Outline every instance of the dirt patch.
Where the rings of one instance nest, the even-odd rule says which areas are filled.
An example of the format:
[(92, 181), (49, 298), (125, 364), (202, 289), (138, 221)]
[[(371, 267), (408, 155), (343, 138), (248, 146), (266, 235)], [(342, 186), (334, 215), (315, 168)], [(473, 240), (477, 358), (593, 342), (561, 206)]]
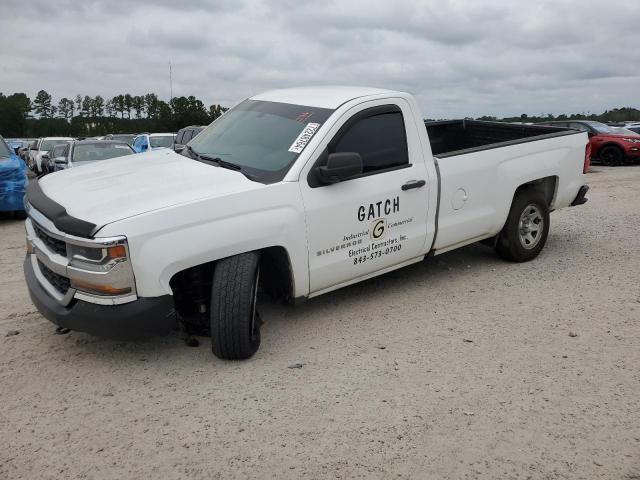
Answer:
[(0, 267), (0, 479), (71, 478), (99, 479), (144, 478), (515, 478), (640, 478), (640, 311), (640, 168), (598, 168), (600, 174), (591, 176), (588, 204), (552, 213), (549, 240), (539, 259), (522, 265), (502, 262), (486, 247), (474, 245), (313, 300), (299, 307), (266, 306), (262, 348), (253, 359), (236, 364), (213, 358), (205, 338), (199, 348), (191, 348), (174, 336), (140, 342), (113, 342), (74, 332), (61, 336), (31, 305), (22, 276), (24, 233), (21, 222), (2, 221)]

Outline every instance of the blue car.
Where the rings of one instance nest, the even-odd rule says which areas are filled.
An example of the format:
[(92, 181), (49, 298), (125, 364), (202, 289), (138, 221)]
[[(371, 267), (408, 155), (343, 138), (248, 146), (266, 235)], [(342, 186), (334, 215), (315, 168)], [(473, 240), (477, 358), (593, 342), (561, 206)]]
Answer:
[(27, 182), (26, 164), (16, 156), (14, 151), (8, 146), (4, 139), (0, 136), (0, 212), (9, 212), (20, 218), (24, 218), (25, 214), (23, 200), (25, 193)]

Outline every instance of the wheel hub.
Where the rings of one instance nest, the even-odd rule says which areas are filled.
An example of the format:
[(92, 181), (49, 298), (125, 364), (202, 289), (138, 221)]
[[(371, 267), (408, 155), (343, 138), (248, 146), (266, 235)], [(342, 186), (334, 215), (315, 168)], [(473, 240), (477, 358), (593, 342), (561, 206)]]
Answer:
[(524, 209), (519, 221), (519, 240), (523, 248), (528, 249), (532, 249), (536, 247), (540, 241), (544, 225), (544, 219), (542, 212), (538, 206), (534, 204), (530, 204)]

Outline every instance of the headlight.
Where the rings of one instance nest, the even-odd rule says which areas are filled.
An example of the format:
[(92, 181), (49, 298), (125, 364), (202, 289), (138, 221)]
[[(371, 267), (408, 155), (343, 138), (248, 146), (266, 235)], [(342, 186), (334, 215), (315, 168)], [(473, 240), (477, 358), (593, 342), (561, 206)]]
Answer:
[(99, 266), (103, 269), (110, 269), (113, 263), (119, 261), (125, 261), (127, 258), (127, 252), (124, 245), (118, 245), (102, 248), (96, 248), (71, 244), (68, 244), (69, 253), (71, 257), (71, 265), (84, 266), (88, 264), (92, 270)]
[(68, 244), (69, 265), (67, 269), (72, 287), (84, 292), (100, 295), (115, 296), (132, 293), (134, 283), (131, 266), (128, 260), (128, 251), (125, 242), (108, 246), (91, 246)]
[(635, 143), (640, 143), (640, 138), (623, 138), (623, 140), (628, 142)]

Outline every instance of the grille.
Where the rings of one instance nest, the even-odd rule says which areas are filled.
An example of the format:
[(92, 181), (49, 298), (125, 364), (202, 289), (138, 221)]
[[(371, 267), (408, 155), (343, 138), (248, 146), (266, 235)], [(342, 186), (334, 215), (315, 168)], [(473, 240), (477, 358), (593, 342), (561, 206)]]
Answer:
[(33, 225), (36, 235), (47, 245), (49, 249), (63, 256), (67, 255), (66, 243), (49, 235), (34, 222)]
[(38, 264), (41, 271), (43, 275), (52, 286), (58, 291), (62, 294), (66, 294), (66, 293), (70, 287), (70, 283), (69, 279), (54, 272), (45, 265), (38, 259)]

